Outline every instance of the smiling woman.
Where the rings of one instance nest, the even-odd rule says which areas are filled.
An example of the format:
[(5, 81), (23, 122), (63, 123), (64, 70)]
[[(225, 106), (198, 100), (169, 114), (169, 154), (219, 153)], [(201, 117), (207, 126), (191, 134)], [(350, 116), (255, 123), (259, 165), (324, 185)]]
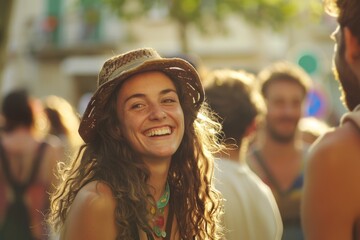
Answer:
[[(128, 79), (123, 85), (118, 93), (117, 106), (118, 116), (121, 121), (120, 127), (124, 138), (128, 140), (136, 152), (141, 154), (145, 163), (148, 163), (149, 158), (165, 160), (168, 164), (167, 169), (170, 166), (171, 158), (178, 148), (183, 137), (184, 131), (184, 117), (175, 86), (169, 77), (163, 73), (159, 72), (144, 72), (136, 75)], [(155, 83), (149, 86), (145, 83), (151, 82)]]
[(221, 229), (219, 225), (220, 207), (219, 202), (220, 196), (212, 186), (213, 155), (209, 154), (222, 149), (217, 138), (221, 125), (212, 119), (212, 114), (204, 103), (204, 93), (198, 74), (191, 64), (180, 58), (162, 58), (152, 49), (138, 49), (112, 58), (105, 62), (98, 79), (98, 88), (87, 107), (79, 128), (79, 132), (85, 143), (80, 149), (78, 157), (58, 173), (63, 180), (52, 196), (51, 212), (47, 219), (60, 235), (60, 239), (102, 239), (221, 239)]

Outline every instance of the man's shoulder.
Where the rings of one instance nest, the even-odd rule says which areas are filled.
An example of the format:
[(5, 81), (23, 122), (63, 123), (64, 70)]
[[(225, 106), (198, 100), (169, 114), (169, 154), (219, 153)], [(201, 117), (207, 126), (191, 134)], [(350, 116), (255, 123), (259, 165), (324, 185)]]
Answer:
[(341, 119), (341, 125), (343, 125), (345, 123), (350, 122), (360, 130), (360, 103), (352, 112), (348, 112), (343, 115)]
[(329, 167), (340, 169), (348, 166), (348, 163), (355, 164), (360, 164), (360, 133), (357, 129), (351, 122), (347, 122), (331, 131), (325, 134), (316, 141), (312, 146), (309, 151), (309, 158), (308, 164), (317, 165), (324, 167), (328, 166)]
[(355, 125), (350, 122), (346, 122), (340, 126), (333, 129), (322, 136), (311, 146), (310, 150), (317, 149), (321, 149), (325, 148), (328, 150), (332, 150), (343, 149), (344, 146), (350, 146), (354, 145), (359, 146), (358, 144), (360, 140), (360, 132)]
[[(246, 162), (241, 162), (241, 163), (223, 159), (219, 161), (218, 167), (215, 171), (215, 182), (218, 189), (225, 191), (229, 190), (234, 191), (241, 192), (240, 196), (243, 195), (267, 195), (271, 193), (271, 191), (265, 183), (258, 177), (256, 173), (251, 170)], [(251, 193), (247, 191), (251, 190)]]

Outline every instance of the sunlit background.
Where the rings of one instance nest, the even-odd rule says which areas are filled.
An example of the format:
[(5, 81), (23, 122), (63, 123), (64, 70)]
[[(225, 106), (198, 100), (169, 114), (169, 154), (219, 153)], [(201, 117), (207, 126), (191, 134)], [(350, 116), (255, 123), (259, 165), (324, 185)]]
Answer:
[(160, 0), (19, 0), (7, 1), (1, 0), (0, 15), (1, 21), (1, 59), (0, 66), (1, 80), (0, 84), (1, 96), (10, 90), (19, 86), (27, 87), (34, 96), (43, 97), (49, 95), (57, 95), (65, 98), (81, 113), (90, 93), (95, 89), (97, 75), (105, 59), (111, 56), (134, 48), (145, 47), (153, 47), (163, 56), (176, 56), (185, 57), (194, 63), (200, 72), (204, 69), (224, 68), (243, 69), (256, 73), (263, 67), (276, 60), (288, 60), (301, 66), (309, 73), (314, 82), (314, 87), (310, 93), (307, 114), (326, 120), (332, 125), (337, 124), (339, 118), (345, 110), (339, 99), (338, 83), (334, 79), (332, 72), (332, 56), (334, 44), (329, 36), (336, 27), (336, 20), (323, 13), (321, 0)]

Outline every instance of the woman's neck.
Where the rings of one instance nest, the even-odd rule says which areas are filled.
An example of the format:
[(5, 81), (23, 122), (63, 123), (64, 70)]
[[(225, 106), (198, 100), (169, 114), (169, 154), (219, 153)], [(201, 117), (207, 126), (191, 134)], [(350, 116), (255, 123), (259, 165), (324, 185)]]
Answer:
[(148, 183), (152, 188), (150, 189), (151, 193), (156, 201), (160, 198), (164, 191), (166, 183), (171, 160), (167, 161), (166, 161), (159, 163), (147, 163), (148, 168), (150, 172), (150, 177), (148, 181)]

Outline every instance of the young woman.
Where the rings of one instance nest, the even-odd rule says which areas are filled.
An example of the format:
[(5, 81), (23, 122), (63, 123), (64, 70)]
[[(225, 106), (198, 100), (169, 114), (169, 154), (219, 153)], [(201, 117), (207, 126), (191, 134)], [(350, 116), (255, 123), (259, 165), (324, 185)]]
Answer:
[(60, 234), (60, 239), (75, 240), (110, 239), (220, 239), (219, 217), (220, 213), (219, 197), (211, 182), (213, 168), (212, 153), (220, 149), (217, 137), (221, 126), (211, 118), (211, 114), (203, 103), (204, 92), (197, 72), (187, 61), (177, 58), (162, 58), (152, 49), (138, 49), (112, 58), (105, 62), (98, 79), (98, 87), (85, 111), (79, 128), (79, 132), (85, 143), (75, 161), (61, 172), (63, 181), (52, 197), (52, 207), (49, 221)]

